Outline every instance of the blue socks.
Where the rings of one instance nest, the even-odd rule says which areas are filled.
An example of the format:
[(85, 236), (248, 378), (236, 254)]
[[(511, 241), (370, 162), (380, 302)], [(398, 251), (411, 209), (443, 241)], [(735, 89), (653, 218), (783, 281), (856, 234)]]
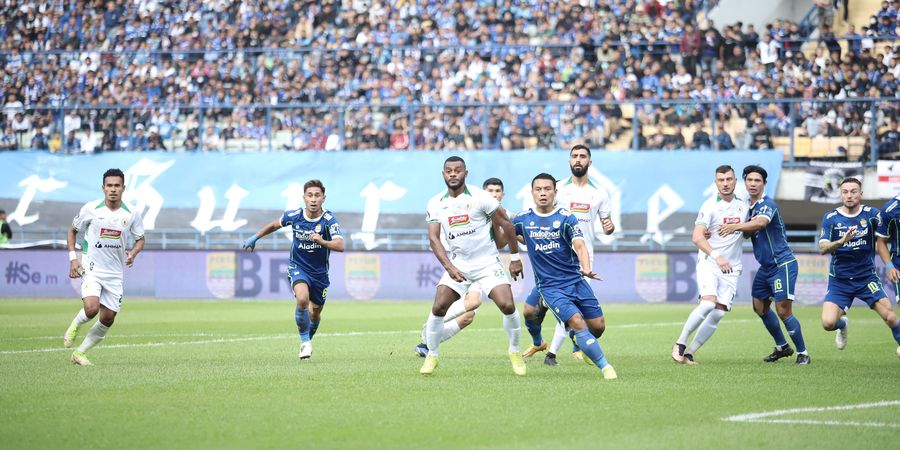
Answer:
[(891, 328), (892, 333), (894, 338), (898, 345), (900, 345), (900, 322), (897, 322), (899, 323), (895, 326)]
[(609, 365), (597, 340), (587, 328), (586, 328), (574, 333), (574, 338), (586, 357), (595, 363), (597, 367), (601, 369)]
[(537, 346), (541, 345), (544, 341), (541, 335), (541, 324), (537, 321), (526, 319), (525, 321), (526, 327), (533, 340), (533, 345)]
[(847, 323), (847, 319), (845, 317), (841, 317), (836, 324), (835, 329), (830, 331), (839, 330), (845, 328)]
[(787, 331), (795, 345), (798, 352), (801, 353), (806, 352), (805, 343), (802, 334), (800, 322), (795, 316), (791, 315), (786, 319), (782, 320)]
[(295, 319), (298, 330), (300, 337), (301, 343), (307, 342), (311, 339), (310, 332), (310, 318), (308, 309), (300, 309), (298, 306), (295, 310)]
[[(779, 348), (783, 348), (787, 343), (781, 328), (777, 314), (770, 308), (766, 313), (760, 316), (761, 319), (765, 326)], [(798, 328), (799, 330), (799, 323)]]
[(320, 322), (321, 321), (311, 321), (310, 324), (309, 338), (312, 339), (314, 336), (319, 326)]

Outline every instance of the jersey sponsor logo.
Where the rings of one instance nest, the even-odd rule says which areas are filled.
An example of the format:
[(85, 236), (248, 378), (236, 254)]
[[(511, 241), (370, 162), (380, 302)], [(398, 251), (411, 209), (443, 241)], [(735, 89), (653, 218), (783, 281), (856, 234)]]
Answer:
[(571, 202), (569, 210), (573, 212), (580, 213), (586, 213), (590, 211), (590, 205), (586, 203), (575, 202)]
[(340, 228), (338, 224), (333, 224), (329, 226), (329, 233), (332, 235), (340, 235)]
[(119, 230), (105, 228), (101, 228), (100, 233), (100, 238), (113, 239), (120, 239), (122, 232)]
[(554, 250), (560, 249), (562, 247), (558, 241), (551, 241), (546, 243), (540, 244), (535, 244), (535, 250), (543, 252), (550, 252)]
[(558, 230), (540, 230), (538, 231), (529, 231), (529, 237), (536, 240), (553, 239), (559, 239), (562, 233)]
[(105, 248), (108, 249), (121, 249), (122, 245), (119, 243), (104, 243), (100, 241), (99, 241), (94, 244), (94, 248), (101, 249)]
[(739, 224), (741, 220), (740, 217), (724, 217), (723, 220), (723, 224)]
[(450, 227), (455, 227), (468, 225), (470, 222), (469, 216), (467, 213), (462, 215), (457, 215), (448, 217), (448, 223)]
[(452, 240), (456, 238), (473, 234), (477, 231), (475, 228), (471, 228), (473, 229), (470, 229), (458, 232), (448, 232), (447, 235), (448, 240)]

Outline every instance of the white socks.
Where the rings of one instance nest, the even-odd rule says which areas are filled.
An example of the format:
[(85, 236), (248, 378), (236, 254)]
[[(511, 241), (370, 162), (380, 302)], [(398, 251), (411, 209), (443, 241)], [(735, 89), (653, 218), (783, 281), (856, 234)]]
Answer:
[(702, 322), (694, 338), (689, 347), (685, 350), (685, 354), (689, 354), (693, 355), (712, 335), (716, 331), (718, 324), (725, 314), (724, 310), (714, 309), (708, 313), (707, 317)]
[(517, 310), (512, 313), (503, 317), (503, 326), (507, 333), (509, 338), (509, 352), (519, 352), (519, 343), (521, 335), (521, 321)]
[(687, 341), (691, 333), (702, 323), (709, 313), (711, 311), (716, 309), (715, 303), (709, 301), (701, 300), (699, 303), (691, 313), (685, 323), (681, 334), (676, 342), (678, 344), (687, 345)]
[(443, 326), (441, 337), (441, 343), (449, 339), (459, 332), (461, 329), (457, 321), (455, 320), (446, 321)]
[(549, 353), (558, 354), (561, 347), (565, 341), (568, 337), (568, 333), (566, 330), (564, 325), (560, 322), (556, 320), (556, 325), (554, 330), (554, 334), (548, 350)]
[(77, 313), (71, 324), (77, 328), (78, 328), (82, 325), (90, 321), (91, 319), (87, 317), (83, 308)]
[(85, 337), (83, 343), (78, 347), (78, 351), (82, 352), (86, 352), (98, 344), (104, 339), (110, 327), (105, 326), (98, 320), (91, 328)]
[(467, 312), (466, 309), (464, 296), (460, 298), (460, 299), (452, 303), (448, 309), (445, 316), (442, 318), (446, 322), (450, 322)]
[(430, 313), (425, 325), (425, 341), (429, 351), (428, 354), (431, 356), (437, 357), (439, 344), (440, 344), (444, 326), (444, 317), (436, 316), (432, 313)]

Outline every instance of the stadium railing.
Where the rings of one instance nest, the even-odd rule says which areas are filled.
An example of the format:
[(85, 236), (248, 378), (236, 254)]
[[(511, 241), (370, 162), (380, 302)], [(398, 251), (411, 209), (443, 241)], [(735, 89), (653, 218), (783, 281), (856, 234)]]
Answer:
[[(213, 231), (203, 234), (193, 229), (167, 229), (147, 231), (147, 249), (172, 250), (240, 250), (243, 243), (253, 234), (254, 230), (227, 232)], [(618, 231), (610, 242), (600, 241), (595, 242), (595, 249), (602, 252), (665, 252), (696, 251), (689, 232), (666, 232), (654, 234), (639, 230)], [(386, 229), (370, 233), (359, 230), (346, 230), (346, 251), (376, 250), (381, 251), (430, 251), (429, 243), (425, 229)], [(0, 245), (0, 249), (10, 250), (32, 248), (65, 249), (65, 230), (43, 231), (17, 230), (13, 238), (8, 244)], [(817, 240), (818, 234), (814, 231), (788, 230), (787, 236), (794, 252), (810, 253), (818, 251)], [(291, 242), (285, 235), (277, 233), (258, 242), (256, 250), (289, 250)], [(374, 234), (378, 247), (368, 249), (365, 244), (374, 240), (362, 238)], [(752, 248), (748, 239), (744, 247), (748, 251)]]

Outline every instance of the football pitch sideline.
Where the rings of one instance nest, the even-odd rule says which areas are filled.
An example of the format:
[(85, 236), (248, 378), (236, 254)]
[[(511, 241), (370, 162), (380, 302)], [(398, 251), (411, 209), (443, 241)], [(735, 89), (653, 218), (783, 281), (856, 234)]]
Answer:
[[(768, 365), (761, 359), (772, 351), (772, 340), (748, 304), (740, 304), (723, 319), (715, 336), (697, 353), (698, 366), (677, 365), (670, 358), (671, 347), (693, 305), (604, 305), (608, 329), (600, 341), (620, 379), (604, 382), (598, 369), (570, 358), (571, 343), (564, 344), (559, 367), (542, 366), (543, 352), (528, 361), (528, 376), (515, 377), (506, 354), (507, 339), (496, 307), (485, 303), (472, 325), (441, 346), (441, 364), (430, 378), (417, 373), (422, 361), (413, 353), (431, 302), (346, 302), (330, 300), (315, 338), (312, 360), (300, 361), (292, 301), (162, 301), (127, 299), (106, 340), (88, 354), (95, 367), (73, 366), (61, 336), (79, 307), (78, 300), (1, 299), (0, 304), (0, 440), (5, 448), (519, 448), (894, 448), (900, 435), (900, 359), (889, 331), (875, 314), (860, 306), (850, 310), (849, 345), (841, 352), (834, 347), (834, 334), (821, 330), (818, 307), (796, 307), (813, 363), (807, 367), (795, 366), (792, 357)], [(544, 339), (552, 337), (552, 319), (544, 322)], [(531, 342), (523, 326), (522, 350)]]

